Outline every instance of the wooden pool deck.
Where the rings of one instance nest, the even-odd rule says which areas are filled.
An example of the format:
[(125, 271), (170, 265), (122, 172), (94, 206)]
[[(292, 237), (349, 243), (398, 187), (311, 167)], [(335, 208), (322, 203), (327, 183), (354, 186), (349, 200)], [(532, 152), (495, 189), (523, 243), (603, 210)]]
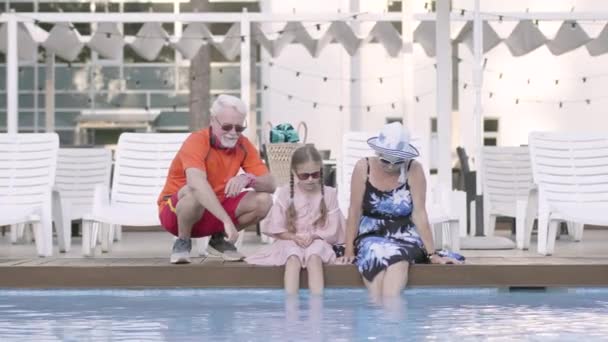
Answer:
[[(172, 242), (170, 235), (160, 231), (125, 232), (122, 241), (114, 245), (112, 252), (108, 254), (99, 253), (93, 258), (80, 257), (80, 240), (75, 238), (72, 251), (49, 258), (36, 258), (34, 245), (10, 245), (7, 236), (0, 238), (0, 288), (136, 288), (185, 287), (194, 288), (217, 287), (282, 288), (283, 267), (259, 267), (240, 262), (225, 262), (216, 258), (195, 257), (191, 265), (172, 265), (167, 262)], [(572, 242), (564, 235), (556, 244), (556, 253), (552, 256), (544, 257), (535, 253), (535, 240), (530, 251), (511, 250), (461, 251), (467, 258), (466, 265), (412, 265), (409, 277), (409, 286), (460, 287), (608, 287), (608, 229), (586, 229), (582, 242)], [(332, 265), (325, 268), (326, 287), (358, 287), (363, 286), (359, 275), (354, 266)], [(242, 250), (246, 255), (264, 247), (254, 233), (248, 233)], [(306, 272), (302, 271), (302, 287), (306, 287)], [(502, 231), (506, 236), (509, 231)]]

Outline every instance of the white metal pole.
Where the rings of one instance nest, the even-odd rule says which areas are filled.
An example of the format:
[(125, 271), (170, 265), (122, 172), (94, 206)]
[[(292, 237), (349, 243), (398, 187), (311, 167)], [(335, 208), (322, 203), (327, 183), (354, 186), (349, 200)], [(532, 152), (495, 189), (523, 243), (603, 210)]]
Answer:
[(35, 53), (33, 67), (33, 97), (34, 95), (33, 102), (33, 129), (34, 133), (37, 133), (39, 129), (39, 96), (40, 92), (39, 87), (39, 80), (38, 55), (37, 57), (38, 52), (38, 48), (36, 48)]
[[(34, 79), (33, 82), (34, 83), (33, 92), (34, 97), (33, 101), (34, 109), (33, 114), (34, 116), (33, 121), (33, 125), (34, 133), (37, 133), (39, 130), (39, 100), (40, 88), (39, 84), (38, 51), (38, 47), (36, 47), (33, 58), (34, 59), (33, 68), (33, 75)], [(34, 12), (38, 12), (39, 8), (38, 0), (35, 0), (33, 4)]]
[[(55, 59), (55, 53), (48, 51), (46, 52), (45, 75), (45, 132), (55, 132), (55, 74), (56, 70)], [(80, 144), (80, 138), (81, 140), (80, 132), (76, 132), (75, 139), (75, 144)]]
[(7, 42), (6, 65), (6, 85), (7, 107), (7, 132), (15, 134), (18, 133), (18, 89), (18, 39), (17, 35), (18, 23), (16, 15), (13, 10), (8, 14), (7, 29)]
[(402, 1), (402, 16), (401, 20), (402, 36), (402, 42), (403, 46), (402, 51), (403, 73), (402, 81), (403, 95), (402, 102), (403, 114), (402, 118), (405, 126), (411, 129), (414, 127), (414, 97), (413, 93), (414, 85), (414, 70), (413, 66), (414, 62), (413, 47), (413, 15), (412, 1)]
[[(364, 120), (363, 119), (363, 114), (361, 101), (362, 97), (362, 82), (349, 82), (350, 114), (350, 131), (358, 131), (362, 130)], [(350, 79), (361, 79), (362, 67), (362, 55), (359, 48), (350, 58)], [(360, 0), (350, 0), (349, 7), (351, 13), (357, 13), (361, 12), (361, 7)], [(358, 36), (360, 33), (361, 27), (361, 23), (356, 21), (351, 23), (354, 33)]]
[[(97, 52), (91, 49), (91, 59), (84, 65), (87, 69), (87, 73), (89, 81), (89, 92), (90, 110), (94, 113), (96, 106), (96, 81), (95, 83), (96, 75), (96, 68), (98, 65), (98, 61), (99, 57)], [(90, 11), (95, 14), (96, 8), (96, 3), (91, 1), (90, 6)], [(97, 30), (98, 24), (93, 22), (90, 25), (91, 32), (95, 32)], [(98, 72), (102, 72), (101, 67)]]
[[(176, 95), (179, 89), (180, 75), (179, 71), (182, 64), (182, 58), (181, 54), (175, 48), (174, 53), (174, 91)], [(177, 20), (174, 24), (174, 33), (177, 38), (181, 38), (183, 31), (183, 23)], [(178, 1), (174, 1), (173, 6), (173, 10), (174, 14), (180, 14), (180, 4)]]
[[(38, 107), (39, 105), (39, 96), (41, 89), (39, 85), (40, 81), (38, 73), (38, 47), (35, 48), (34, 55), (34, 87), (33, 91), (34, 97), (34, 133), (37, 133), (40, 128), (40, 111)], [(34, 0), (34, 12), (38, 12), (38, 0)]]
[(474, 129), (475, 149), (474, 153), (475, 159), (475, 164), (477, 172), (476, 182), (477, 190), (477, 195), (482, 195), (482, 180), (481, 173), (482, 161), (481, 159), (482, 155), (481, 151), (483, 144), (483, 140), (481, 132), (482, 124), (482, 100), (481, 95), (483, 79), (483, 64), (482, 60), (483, 54), (483, 39), (482, 22), (479, 13), (480, 0), (475, 0), (475, 12), (473, 26), (474, 50), (473, 77), (473, 83), (475, 91), (474, 114)]
[[(124, 48), (120, 49), (119, 58), (119, 74), (120, 80), (125, 80), (124, 63)], [(119, 3), (119, 13), (117, 14), (124, 14), (124, 2), (122, 1), (120, 2)], [(124, 27), (124, 23), (120, 21), (119, 28), (119, 32), (122, 34), (126, 33), (125, 32)], [(126, 81), (124, 81), (120, 83), (120, 90), (125, 92), (126, 88)], [(106, 9), (108, 8), (106, 5)], [(105, 14), (108, 15), (108, 13)]]
[(450, 30), (450, 0), (437, 0), (436, 41), (437, 78), (436, 85), (437, 92), (436, 96), (437, 110), (438, 146), (438, 167), (439, 183), (442, 188), (442, 193), (447, 193), (451, 191), (452, 183), (451, 160), (451, 135), (452, 95), (452, 66)]
[(240, 63), (241, 98), (248, 110), (246, 120), (248, 127), (246, 134), (249, 139), (256, 145), (256, 133), (257, 129), (256, 120), (256, 109), (251, 107), (251, 90), (250, 86), (251, 72), (250, 62), (251, 52), (250, 22), (247, 10), (244, 7), (240, 21), (241, 28), (241, 40)]
[(473, 118), (475, 149), (473, 154), (475, 159), (476, 181), (476, 224), (475, 235), (481, 236), (483, 231), (483, 205), (482, 201), (483, 187), (482, 173), (483, 169), (482, 151), (483, 145), (483, 137), (482, 130), (483, 124), (482, 101), (483, 67), (483, 26), (480, 13), (480, 0), (475, 0), (475, 8), (473, 26), (473, 48), (474, 52), (473, 73), (473, 84), (475, 92), (474, 113)]

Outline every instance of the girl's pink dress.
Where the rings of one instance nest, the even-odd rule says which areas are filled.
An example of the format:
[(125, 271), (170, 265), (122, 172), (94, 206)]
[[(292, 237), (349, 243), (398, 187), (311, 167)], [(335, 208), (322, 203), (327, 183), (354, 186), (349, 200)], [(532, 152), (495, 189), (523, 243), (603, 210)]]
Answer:
[[(320, 215), (319, 208), (321, 197), (321, 193), (309, 195), (295, 186), (293, 199), (296, 210), (297, 218), (295, 223), (297, 235), (315, 234), (322, 238), (314, 240), (307, 248), (300, 247), (292, 240), (285, 240), (277, 239), (269, 246), (246, 258), (246, 262), (259, 265), (285, 265), (289, 257), (293, 255), (297, 256), (304, 268), (311, 255), (318, 255), (324, 263), (334, 263), (336, 256), (331, 245), (344, 242), (345, 220), (339, 208), (336, 189), (325, 185), (325, 201), (328, 211), (326, 223), (317, 227), (313, 225)], [(277, 195), (273, 206), (269, 214), (261, 223), (261, 233), (271, 236), (287, 231), (286, 220), (290, 199), (290, 193), (289, 186), (285, 186), (278, 189)]]

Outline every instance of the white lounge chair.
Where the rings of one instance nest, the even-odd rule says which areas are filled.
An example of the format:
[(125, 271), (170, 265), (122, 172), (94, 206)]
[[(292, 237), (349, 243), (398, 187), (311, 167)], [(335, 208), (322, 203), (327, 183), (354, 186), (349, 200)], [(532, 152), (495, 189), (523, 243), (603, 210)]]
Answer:
[(534, 182), (538, 187), (538, 253), (548, 256), (554, 252), (555, 242), (558, 225), (560, 221), (569, 221), (569, 234), (577, 241), (582, 240), (583, 224), (608, 225), (608, 156), (608, 134), (604, 133), (533, 132), (529, 136), (529, 143)]
[[(427, 185), (427, 211), (437, 248), (449, 248), (455, 251), (459, 251), (461, 230), (466, 234), (466, 211), (465, 192), (453, 191), (449, 194), (440, 194), (439, 187), (432, 189)], [(344, 135), (342, 155), (338, 162), (338, 197), (340, 207), (343, 213), (347, 215), (350, 202), (350, 185), (355, 164), (362, 158), (376, 155), (375, 151), (368, 146), (367, 139), (375, 134), (368, 132), (349, 132)], [(411, 144), (420, 148), (420, 141), (413, 138)], [(425, 169), (428, 184), (429, 174)]]
[(101, 237), (102, 251), (109, 252), (114, 235), (113, 229), (116, 225), (141, 226), (159, 226), (157, 199), (164, 185), (170, 164), (189, 133), (122, 133), (117, 145), (111, 193), (107, 186), (97, 185), (91, 214), (84, 217), (82, 231), (83, 240), (82, 247), (83, 254), (89, 256), (94, 254), (99, 229)]
[[(59, 139), (57, 133), (33, 134), (0, 134), (0, 214), (0, 225), (11, 225), (11, 241), (15, 243), (26, 225), (32, 225), (38, 254), (45, 257), (52, 256), (53, 248), (51, 193), (55, 177)], [(63, 239), (63, 232), (58, 229), (58, 239)]]
[(528, 147), (492, 147), (483, 147), (484, 211), (484, 236), (494, 236), (496, 221), (497, 216), (512, 217), (516, 219), (515, 229), (516, 233), (516, 241), (518, 249), (529, 249), (532, 228), (536, 214), (536, 201), (529, 201), (529, 196), (534, 187)]
[[(63, 252), (69, 251), (71, 246), (71, 224), (73, 220), (80, 220), (87, 214), (92, 213), (93, 202), (95, 187), (99, 184), (109, 189), (112, 164), (112, 150), (101, 148), (59, 148), (58, 161), (53, 198), (53, 219), (57, 230), (63, 232), (63, 238), (59, 242), (59, 249)], [(115, 227), (116, 238), (120, 240), (120, 228)]]

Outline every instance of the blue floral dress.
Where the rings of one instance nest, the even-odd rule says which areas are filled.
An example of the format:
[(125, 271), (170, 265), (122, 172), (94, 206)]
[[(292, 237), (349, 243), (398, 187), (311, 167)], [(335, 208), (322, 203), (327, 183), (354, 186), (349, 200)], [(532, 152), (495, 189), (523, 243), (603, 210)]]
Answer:
[[(406, 261), (410, 263), (424, 263), (428, 261), (422, 241), (411, 219), (413, 204), (409, 186), (407, 182), (390, 191), (380, 191), (369, 182), (369, 160), (367, 160), (367, 178), (362, 207), (362, 216), (359, 224), (358, 235), (355, 241), (356, 258), (355, 262), (361, 275), (369, 281), (373, 280), (377, 274), (393, 264), (402, 261)], [(411, 160), (407, 166), (408, 172), (411, 164)]]

